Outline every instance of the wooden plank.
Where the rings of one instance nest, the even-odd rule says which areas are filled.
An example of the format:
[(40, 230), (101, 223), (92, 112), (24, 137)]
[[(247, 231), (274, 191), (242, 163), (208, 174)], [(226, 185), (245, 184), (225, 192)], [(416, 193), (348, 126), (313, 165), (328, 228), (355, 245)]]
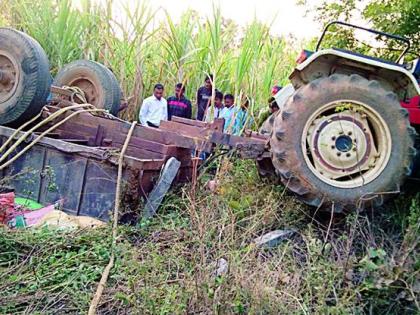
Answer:
[(215, 122), (209, 123), (197, 120), (195, 120), (179, 117), (173, 116), (171, 121), (174, 122), (197, 127), (210, 129), (215, 130), (222, 131), (224, 126), (224, 119), (222, 118), (218, 118), (213, 121)]
[(68, 212), (77, 213), (80, 195), (82, 191), (83, 181), (87, 159), (73, 154), (69, 154), (52, 149), (48, 149), (47, 151), (44, 169), (42, 169), (42, 179), (41, 186), (40, 203), (45, 204), (51, 204), (59, 200), (64, 200), (63, 208)]
[(150, 151), (138, 148), (139, 147), (132, 146), (130, 143), (127, 148), (126, 155), (127, 155), (141, 159), (160, 159), (164, 158), (164, 155), (163, 154)]
[[(176, 154), (177, 147), (174, 145), (168, 145), (153, 141), (147, 140), (137, 137), (133, 136), (130, 140), (130, 145), (134, 147), (136, 147), (153, 152), (159, 153), (167, 155)], [(118, 144), (118, 146), (124, 144), (125, 138), (127, 137), (120, 134), (115, 134), (114, 136), (113, 134), (113, 139), (112, 143)]]
[(69, 97), (69, 98), (73, 96), (74, 93), (72, 91), (68, 90), (55, 86), (51, 86), (51, 88), (50, 89), (53, 94), (63, 95)]
[(63, 139), (59, 139), (62, 141), (72, 143), (78, 144), (85, 145), (88, 143), (88, 140), (84, 139), (75, 139), (61, 138)]
[(207, 127), (208, 125), (208, 123), (202, 121), (189, 119), (175, 116), (172, 116), (172, 117), (171, 121), (181, 123), (188, 125), (200, 127)]
[(105, 128), (103, 125), (99, 125), (97, 128), (96, 137), (95, 135), (94, 144), (96, 146), (101, 146), (102, 144), (103, 139), (105, 138), (104, 134), (106, 133)]
[(192, 138), (198, 138), (204, 140), (206, 140), (206, 138), (209, 134), (211, 129), (208, 127), (202, 128), (173, 121), (161, 121), (159, 128), (161, 130), (171, 131), (176, 132), (184, 136)]
[[(6, 178), (9, 176), (17, 176), (9, 182), (15, 189), (18, 196), (37, 200), (39, 196), (41, 187), (41, 176), (44, 160), (44, 156), (46, 151), (44, 147), (36, 146), (28, 150), (27, 153), (21, 156), (16, 160), (10, 166), (6, 168), (4, 174)], [(15, 149), (9, 157), (8, 160), (20, 152), (26, 145), (22, 144)]]
[(114, 205), (117, 174), (117, 168), (90, 160), (89, 161), (86, 170), (84, 187), (80, 197), (81, 199), (79, 215), (88, 215), (99, 218), (104, 220), (108, 220), (110, 211), (112, 211)]

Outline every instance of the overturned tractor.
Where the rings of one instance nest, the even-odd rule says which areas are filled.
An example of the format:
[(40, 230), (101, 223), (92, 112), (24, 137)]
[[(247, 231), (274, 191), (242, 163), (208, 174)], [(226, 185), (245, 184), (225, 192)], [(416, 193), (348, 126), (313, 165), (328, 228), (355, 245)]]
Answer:
[[(293, 87), (280, 92), (276, 97), (280, 99), (286, 99), (279, 114), (271, 119), (272, 125), (270, 142), (274, 167), (283, 183), (306, 203), (314, 207), (333, 206), (335, 211), (349, 210), (367, 205), (378, 206), (391, 196), (398, 193), (407, 176), (415, 174), (414, 166), (416, 161), (417, 133), (420, 121), (420, 91), (418, 82), (420, 74), (420, 64), (418, 59), (408, 64), (400, 63), (411, 47), (407, 39), (397, 36), (340, 22), (333, 22), (327, 26), (319, 41), (315, 52), (303, 51), (299, 57), (297, 66), (289, 78)], [(391, 61), (367, 56), (336, 48), (320, 49), (325, 32), (334, 24), (361, 29), (380, 36), (385, 36), (401, 42), (407, 46), (397, 60)]]

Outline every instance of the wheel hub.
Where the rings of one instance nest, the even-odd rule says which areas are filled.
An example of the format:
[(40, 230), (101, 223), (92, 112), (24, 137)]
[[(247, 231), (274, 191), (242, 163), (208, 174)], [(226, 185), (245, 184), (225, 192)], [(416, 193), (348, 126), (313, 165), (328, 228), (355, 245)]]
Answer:
[(19, 68), (13, 57), (7, 53), (0, 50), (0, 104), (4, 103), (12, 97), (15, 92), (18, 85), (19, 73)]
[(70, 86), (74, 86), (78, 87), (84, 92), (86, 99), (88, 103), (96, 106), (99, 104), (100, 100), (100, 94), (99, 90), (97, 86), (93, 81), (88, 78), (82, 76), (77, 78), (76, 78), (69, 83)]
[(341, 135), (336, 139), (335, 144), (336, 149), (341, 152), (349, 152), (353, 147), (353, 139), (348, 136), (345, 136)]
[(324, 116), (322, 114), (312, 121), (308, 130), (306, 140), (309, 145), (310, 154), (312, 158), (315, 169), (323, 178), (330, 180), (338, 181), (342, 180), (351, 182), (353, 175), (356, 177), (368, 170), (375, 167), (379, 156), (370, 125), (365, 114), (348, 110), (338, 113), (330, 113)]

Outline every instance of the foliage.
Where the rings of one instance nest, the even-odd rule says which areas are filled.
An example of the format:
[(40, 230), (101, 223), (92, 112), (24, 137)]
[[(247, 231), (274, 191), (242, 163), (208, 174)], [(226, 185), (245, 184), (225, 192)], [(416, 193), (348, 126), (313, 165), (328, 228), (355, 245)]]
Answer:
[(168, 12), (164, 12), (165, 16), (164, 22), (157, 22), (155, 17), (162, 12), (153, 11), (147, 1), (94, 1), (82, 0), (80, 6), (76, 6), (72, 0), (42, 0), (35, 2), (27, 0), (9, 0), (0, 4), (0, 26), (11, 26), (24, 31), (38, 40), (49, 56), (53, 75), (65, 64), (76, 59), (85, 58), (98, 61), (111, 68), (116, 75), (123, 89), (125, 96), (130, 99), (129, 107), (123, 114), (126, 119), (136, 119), (141, 101), (150, 94), (155, 83), (160, 82), (166, 85), (168, 94), (172, 94), (175, 83), (180, 82), (186, 83), (186, 95), (194, 100), (196, 90), (202, 85), (206, 74), (213, 73), (216, 87), (226, 93), (231, 93), (237, 96), (248, 95), (252, 100), (252, 109), (256, 112), (262, 107), (266, 108), (271, 86), (285, 81), (290, 70), (299, 47), (289, 47), (283, 38), (275, 37), (269, 34), (269, 26), (255, 20), (243, 29), (230, 20), (224, 19), (218, 6), (213, 8), (213, 14), (206, 18), (199, 16), (197, 12), (191, 11), (184, 12), (179, 22), (175, 23)]
[[(418, 303), (419, 285), (418, 278), (420, 211), (420, 197), (403, 196), (386, 208), (380, 209), (372, 216), (367, 213), (355, 213), (346, 217), (331, 218), (329, 213), (315, 215), (285, 192), (283, 187), (259, 180), (254, 162), (224, 160), (220, 168), (218, 189), (214, 192), (203, 190), (194, 195), (190, 187), (185, 187), (176, 195), (170, 195), (157, 217), (144, 221), (137, 227), (120, 226), (117, 250), (117, 259), (100, 304), (100, 314), (359, 314), (414, 314), (420, 310)], [(11, 231), (0, 228), (0, 269), (2, 297), (0, 301), (0, 313), (86, 313), (91, 298), (110, 254), (110, 228), (69, 231), (50, 229)], [(256, 248), (252, 243), (253, 238), (272, 230), (289, 228), (297, 230), (297, 235), (271, 249)], [(216, 263), (220, 258), (226, 259), (229, 268), (225, 274), (215, 275)], [(207, 179), (205, 175), (199, 184), (203, 186)]]
[[(360, 0), (342, 1), (324, 1), (321, 5), (316, 7), (316, 19), (324, 25), (332, 21), (337, 20), (372, 28), (381, 31), (393, 34), (407, 37), (411, 43), (411, 54), (407, 56), (407, 60), (418, 57), (420, 53), (420, 2), (416, 0), (374, 0), (364, 1)], [(354, 30), (338, 26), (331, 28), (331, 32), (325, 37), (324, 46), (343, 48), (389, 59), (394, 61), (406, 46), (400, 42), (387, 38), (379, 36), (374, 37), (377, 43), (373, 44), (362, 36), (357, 35)], [(355, 22), (355, 20), (360, 20), (360, 22)]]

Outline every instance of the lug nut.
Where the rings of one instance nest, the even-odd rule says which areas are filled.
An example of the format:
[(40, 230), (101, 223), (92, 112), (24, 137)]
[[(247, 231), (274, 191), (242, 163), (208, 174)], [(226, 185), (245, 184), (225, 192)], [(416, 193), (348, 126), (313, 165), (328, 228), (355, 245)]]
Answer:
[(339, 156), (341, 156), (341, 152), (337, 152), (337, 156), (341, 157)]
[(335, 147), (334, 144), (333, 146), (332, 144), (331, 149), (333, 149), (334, 151)]
[(351, 136), (352, 134), (352, 132), (350, 130), (348, 133), (348, 136)]
[(346, 157), (350, 157), (351, 155), (352, 154), (348, 153), (347, 152)]
[(331, 141), (335, 141), (336, 139), (336, 137), (334, 135), (331, 139), (333, 140)]

